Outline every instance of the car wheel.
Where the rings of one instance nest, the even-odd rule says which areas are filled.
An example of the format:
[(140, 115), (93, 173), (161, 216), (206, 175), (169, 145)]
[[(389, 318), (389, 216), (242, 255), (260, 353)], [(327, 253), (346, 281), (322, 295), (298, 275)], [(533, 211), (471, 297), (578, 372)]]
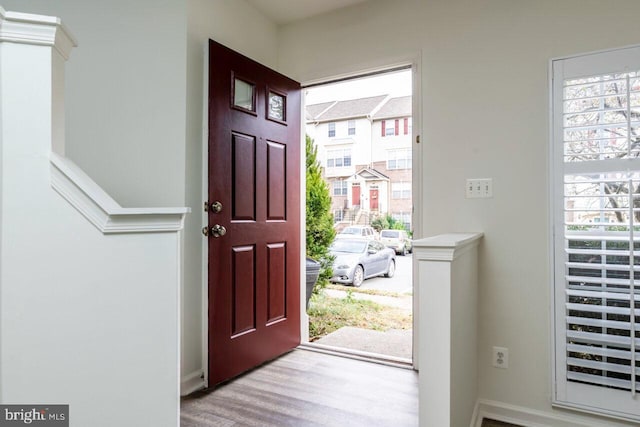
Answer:
[(363, 269), (361, 265), (357, 265), (354, 271), (354, 274), (352, 283), (354, 287), (360, 287), (362, 284), (364, 280), (364, 273)]
[(402, 256), (406, 256), (407, 254), (407, 250), (406, 246), (403, 246), (402, 251), (401, 249), (401, 254)]
[(385, 272), (385, 277), (390, 278), (394, 276), (395, 272), (395, 260), (391, 259), (386, 273)]

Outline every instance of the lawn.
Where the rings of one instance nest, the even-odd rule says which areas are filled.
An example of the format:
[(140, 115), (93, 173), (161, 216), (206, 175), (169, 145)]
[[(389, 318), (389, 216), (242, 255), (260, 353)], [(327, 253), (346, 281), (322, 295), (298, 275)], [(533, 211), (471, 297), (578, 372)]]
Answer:
[(308, 312), (309, 316), (309, 340), (313, 342), (343, 327), (348, 326), (383, 331), (391, 329), (412, 329), (412, 315), (405, 310), (393, 307), (382, 305), (372, 301), (357, 299), (353, 298), (352, 291), (347, 291), (345, 298), (333, 298), (322, 293), (313, 295), (310, 301)]

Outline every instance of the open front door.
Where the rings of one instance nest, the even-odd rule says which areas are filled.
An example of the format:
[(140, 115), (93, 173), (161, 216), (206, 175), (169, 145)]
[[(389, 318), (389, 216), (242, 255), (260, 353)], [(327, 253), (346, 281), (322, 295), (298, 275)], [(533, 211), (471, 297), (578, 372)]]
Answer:
[(209, 294), (209, 384), (213, 386), (278, 356), (297, 346), (300, 341), (300, 138), (300, 84), (215, 42), (209, 41), (209, 176), (208, 180), (209, 210), (208, 280)]

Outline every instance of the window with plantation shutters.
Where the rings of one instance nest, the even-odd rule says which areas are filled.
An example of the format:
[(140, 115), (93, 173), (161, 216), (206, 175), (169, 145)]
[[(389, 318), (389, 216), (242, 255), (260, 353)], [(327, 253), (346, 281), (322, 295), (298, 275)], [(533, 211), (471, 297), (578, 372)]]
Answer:
[(640, 48), (629, 48), (553, 61), (553, 171), (552, 175), (553, 213), (555, 327), (554, 403), (625, 419), (640, 420), (640, 324)]

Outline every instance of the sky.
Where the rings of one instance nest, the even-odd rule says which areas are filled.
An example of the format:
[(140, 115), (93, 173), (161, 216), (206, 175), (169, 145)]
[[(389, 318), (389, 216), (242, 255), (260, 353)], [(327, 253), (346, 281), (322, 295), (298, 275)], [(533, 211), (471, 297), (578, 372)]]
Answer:
[(339, 83), (319, 86), (305, 89), (305, 95), (306, 105), (311, 105), (331, 101), (338, 101), (387, 94), (393, 97), (406, 96), (411, 95), (411, 69), (390, 73), (372, 77), (351, 80)]

